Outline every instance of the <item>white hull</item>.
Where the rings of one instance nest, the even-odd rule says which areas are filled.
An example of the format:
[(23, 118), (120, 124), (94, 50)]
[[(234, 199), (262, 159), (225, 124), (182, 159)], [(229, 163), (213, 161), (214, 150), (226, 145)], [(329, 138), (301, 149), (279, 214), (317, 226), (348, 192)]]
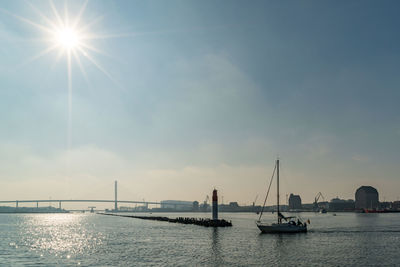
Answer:
[(273, 224), (263, 224), (257, 223), (258, 228), (260, 229), (262, 233), (292, 233), (307, 232), (307, 226), (290, 224), (289, 223)]

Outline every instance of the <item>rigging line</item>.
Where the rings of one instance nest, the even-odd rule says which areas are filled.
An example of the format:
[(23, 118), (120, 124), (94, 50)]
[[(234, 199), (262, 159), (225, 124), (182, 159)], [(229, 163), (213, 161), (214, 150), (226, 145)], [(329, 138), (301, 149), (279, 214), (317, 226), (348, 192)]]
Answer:
[(123, 183), (124, 180), (121, 181), (123, 182), (118, 181), (118, 190), (121, 197), (124, 196), (128, 195), (129, 196), (128, 199), (145, 199), (143, 195), (141, 196), (137, 194), (138, 193), (133, 191), (132, 192), (131, 187), (127, 186)]
[(268, 188), (267, 192), (263, 205), (259, 218), (258, 222), (259, 221), (261, 221), (261, 219), (264, 209), (267, 199), (267, 198), (269, 194), (270, 189), (272, 184), (273, 178), (275, 174), (276, 168), (276, 163), (273, 171), (273, 172)]

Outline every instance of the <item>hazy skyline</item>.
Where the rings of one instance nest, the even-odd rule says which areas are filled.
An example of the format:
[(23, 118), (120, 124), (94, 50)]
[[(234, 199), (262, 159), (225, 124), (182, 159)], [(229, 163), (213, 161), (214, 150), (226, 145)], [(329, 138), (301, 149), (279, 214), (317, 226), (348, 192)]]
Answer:
[[(311, 202), (320, 190), (327, 199), (335, 197), (354, 199), (355, 190), (363, 184), (378, 188), (381, 200), (397, 200), (400, 196), (400, 107), (399, 74), (400, 46), (398, 9), (400, 5), (397, 1), (250, 1), (89, 1), (81, 19), (83, 26), (95, 21), (87, 31), (97, 36), (88, 42), (102, 53), (87, 51), (104, 69), (100, 69), (82, 55), (81, 62), (86, 78), (76, 61), (72, 61), (72, 93), (70, 150), (68, 148), (68, 81), (66, 58), (56, 50), (32, 61), (26, 61), (48, 48), (48, 43), (39, 40), (50, 36), (20, 18), (42, 25), (47, 24), (35, 8), (52, 20), (57, 20), (48, 1), (5, 1), (0, 10), (0, 191), (1, 199), (28, 199), (113, 198), (113, 184), (116, 179), (121, 185), (119, 198), (154, 201), (175, 199), (203, 201), (215, 186), (224, 197), (224, 202), (234, 201), (250, 204), (257, 194), (263, 198), (277, 155), (282, 159), (282, 202), (287, 193), (300, 194), (304, 202)], [(68, 1), (68, 15), (76, 18), (83, 3), (79, 1)], [(64, 1), (53, 1), (59, 12), (64, 16)]]

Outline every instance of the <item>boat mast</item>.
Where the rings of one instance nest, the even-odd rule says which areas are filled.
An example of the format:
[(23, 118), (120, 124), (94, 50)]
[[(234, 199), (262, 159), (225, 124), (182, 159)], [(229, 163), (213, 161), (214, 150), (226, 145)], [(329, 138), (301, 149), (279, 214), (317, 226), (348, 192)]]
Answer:
[(279, 208), (279, 197), (280, 199), (279, 192), (279, 159), (276, 160), (277, 174), (277, 212), (278, 220), (278, 224), (280, 223)]

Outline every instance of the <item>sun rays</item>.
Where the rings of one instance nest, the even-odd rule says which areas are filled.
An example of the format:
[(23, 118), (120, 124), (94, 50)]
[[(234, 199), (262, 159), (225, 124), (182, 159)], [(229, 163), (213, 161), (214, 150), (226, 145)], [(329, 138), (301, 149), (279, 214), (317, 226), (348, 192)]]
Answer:
[(65, 0), (63, 8), (57, 7), (54, 2), (50, 0), (48, 6), (39, 8), (30, 2), (26, 2), (30, 7), (32, 11), (36, 14), (36, 18), (29, 18), (15, 14), (1, 8), (0, 11), (13, 17), (37, 30), (40, 36), (35, 41), (39, 40), (45, 46), (44, 49), (31, 57), (26, 59), (21, 65), (25, 65), (50, 54), (54, 54), (54, 60), (57, 62), (64, 57), (67, 71), (66, 75), (68, 82), (68, 135), (67, 139), (68, 147), (68, 151), (71, 147), (72, 101), (72, 67), (76, 66), (86, 81), (89, 81), (84, 65), (85, 61), (94, 66), (109, 79), (114, 83), (118, 85), (112, 77), (98, 61), (93, 54), (100, 54), (104, 55), (106, 54), (93, 44), (94, 39), (102, 39), (113, 38), (108, 35), (95, 34), (91, 32), (92, 28), (100, 21), (102, 17), (98, 17), (88, 22), (84, 22), (83, 17), (89, 0), (84, 1), (76, 12), (70, 12)]
[[(105, 35), (94, 34), (90, 31), (93, 26), (100, 21), (101, 17), (96, 18), (88, 23), (83, 23), (82, 18), (87, 7), (88, 1), (83, 3), (78, 12), (74, 13), (70, 13), (66, 1), (62, 12), (59, 12), (53, 1), (49, 0), (49, 5), (52, 15), (51, 17), (44, 15), (43, 12), (28, 2), (33, 11), (39, 16), (41, 21), (46, 22), (42, 25), (27, 18), (12, 14), (6, 11), (5, 12), (26, 23), (32, 26), (41, 32), (43, 36), (40, 40), (46, 45), (45, 49), (27, 60), (26, 62), (31, 62), (51, 53), (57, 53), (56, 60), (59, 60), (62, 56), (66, 57), (69, 72), (71, 72), (72, 64), (76, 64), (80, 70), (82, 75), (87, 79), (86, 73), (83, 66), (83, 60), (88, 61), (114, 82), (110, 74), (98, 62), (91, 54), (95, 53), (100, 54), (106, 54), (92, 44), (92, 40), (99, 38), (109, 38)], [(71, 79), (67, 82), (71, 83)]]

